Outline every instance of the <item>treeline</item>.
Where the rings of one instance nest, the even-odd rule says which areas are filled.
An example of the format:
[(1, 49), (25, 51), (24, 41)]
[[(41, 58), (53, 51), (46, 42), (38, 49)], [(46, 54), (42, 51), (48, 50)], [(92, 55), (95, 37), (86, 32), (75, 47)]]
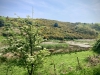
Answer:
[[(22, 21), (23, 22), (25, 23), (23, 24), (31, 25), (33, 24), (38, 27), (42, 27), (40, 28), (41, 30), (40, 35), (42, 35), (44, 39), (55, 39), (59, 40), (70, 39), (74, 40), (72, 39), (95, 39), (98, 35), (100, 31), (100, 23), (85, 23), (75, 22), (77, 23), (63, 22), (54, 20), (42, 19), (36, 19), (32, 20), (34, 19), (30, 19), (22, 18), (24, 19), (20, 18), (22, 19), (18, 18), (14, 18), (4, 17), (0, 16), (0, 28), (1, 30), (4, 25), (10, 25), (8, 24), (13, 25), (17, 26), (16, 25), (22, 26), (20, 25)], [(6, 23), (6, 20), (9, 20), (9, 23)], [(3, 36), (5, 36), (4, 34), (3, 32)], [(35, 22), (35, 23), (33, 22), (34, 20)]]

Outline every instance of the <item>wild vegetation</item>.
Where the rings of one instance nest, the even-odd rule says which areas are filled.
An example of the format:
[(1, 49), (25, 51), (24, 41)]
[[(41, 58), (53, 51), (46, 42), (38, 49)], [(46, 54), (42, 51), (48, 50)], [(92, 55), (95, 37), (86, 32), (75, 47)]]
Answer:
[[(99, 41), (100, 33), (100, 24), (98, 23), (92, 24), (94, 23), (84, 23), (76, 22), (78, 23), (62, 22), (53, 20), (41, 19), (31, 19), (30, 17), (26, 18), (19, 18), (21, 17), (16, 18), (2, 17), (1, 15), (0, 20), (0, 47), (3, 46), (0, 49), (0, 75), (100, 75), (100, 39)], [(96, 43), (93, 42), (94, 45), (93, 48), (85, 49), (85, 51), (80, 48), (80, 46), (76, 46), (68, 45), (69, 44), (65, 42), (68, 40), (73, 40), (77, 42), (76, 38), (77, 39), (97, 39)], [(59, 49), (61, 49), (59, 53), (54, 53), (54, 54), (50, 51), (54, 50), (59, 51)], [(49, 42), (54, 39), (55, 43), (47, 44), (44, 43)], [(63, 49), (63, 54), (61, 52)], [(64, 52), (65, 51), (67, 51), (68, 49), (68, 52)], [(83, 41), (80, 42), (83, 43)], [(94, 52), (91, 51), (93, 50)]]
[[(49, 51), (48, 51), (45, 49), (44, 49), (37, 51), (34, 49), (40, 47), (39, 44), (41, 43), (42, 39), (40, 35), (38, 35), (39, 33), (38, 28), (35, 27), (32, 23), (28, 21), (24, 22), (22, 19), (18, 18), (19, 20), (20, 21), (18, 26), (17, 26), (13, 24), (9, 24), (11, 21), (8, 19), (6, 19), (6, 23), (3, 29), (4, 30), (3, 34), (6, 38), (5, 42), (4, 42), (7, 46), (8, 47), (4, 48), (5, 49), (1, 51), (2, 54), (0, 58), (1, 59), (0, 62), (1, 62), (9, 67), (17, 66), (23, 68), (25, 68), (27, 70), (26, 74), (31, 75), (35, 74), (35, 72), (37, 69), (37, 68), (42, 66), (42, 64), (43, 60), (46, 55), (49, 55)], [(29, 20), (30, 20), (29, 16), (28, 19)], [(7, 73), (8, 75), (8, 70)]]
[(99, 54), (100, 54), (100, 40), (99, 38), (93, 47), (93, 51)]
[(60, 39), (58, 40), (67, 39), (93, 39), (97, 37), (100, 31), (99, 28), (100, 28), (100, 24), (98, 23), (93, 23), (95, 24), (91, 23), (82, 23), (78, 22), (74, 23), (66, 22), (62, 22), (53, 20), (41, 19), (36, 19), (36, 23), (40, 25), (38, 26), (44, 26), (45, 27), (42, 32), (44, 33), (42, 34), (45, 38), (50, 39)]
[[(42, 32), (40, 34), (42, 35), (44, 39), (56, 39), (61, 40), (68, 39), (66, 40), (73, 39), (94, 39), (99, 35), (100, 31), (100, 24), (98, 23), (82, 23), (78, 22), (74, 23), (66, 22), (62, 22), (54, 20), (42, 19), (37, 19), (31, 20), (31, 21), (26, 18), (25, 18), (20, 19), (24, 21), (25, 22), (27, 23), (25, 24), (33, 24), (31, 23), (36, 22), (34, 23), (37, 27), (41, 27), (43, 29), (39, 30)], [(3, 17), (1, 15), (0, 20), (0, 29), (2, 29), (2, 27), (6, 24), (6, 20), (9, 19), (10, 21), (9, 25), (10, 24), (12, 24), (16, 26), (20, 23), (23, 22), (18, 19), (19, 18), (15, 18)], [(2, 35), (5, 36), (4, 32)]]
[[(92, 58), (93, 60), (90, 60), (89, 58), (90, 56), (94, 57), (94, 54), (97, 55), (91, 51), (84, 51), (86, 52), (82, 51), (84, 52), (78, 52), (75, 54), (76, 53), (66, 54), (59, 54), (55, 55), (47, 56), (44, 61), (43, 64), (42, 68), (40, 67), (36, 68), (38, 69), (36, 70), (34, 75), (98, 75), (100, 74), (100, 68), (99, 66), (95, 66), (91, 65), (97, 63), (92, 61), (95, 60)], [(7, 66), (6, 64), (2, 64), (1, 66), (0, 64), (0, 75), (6, 75), (6, 74), (8, 70), (8, 75), (20, 75), (18, 74), (23, 75), (28, 75), (26, 74), (27, 70), (26, 69), (22, 67), (14, 66), (8, 67), (11, 65)], [(78, 60), (77, 59), (78, 56)], [(77, 61), (79, 60), (79, 62)], [(97, 74), (98, 72), (99, 74)]]

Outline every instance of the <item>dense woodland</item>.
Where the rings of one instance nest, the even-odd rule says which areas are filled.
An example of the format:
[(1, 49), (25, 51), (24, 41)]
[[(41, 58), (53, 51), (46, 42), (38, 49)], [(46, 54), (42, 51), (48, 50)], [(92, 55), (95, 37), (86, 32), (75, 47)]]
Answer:
[[(6, 25), (15, 25), (15, 26), (17, 25), (21, 26), (20, 24), (21, 22), (25, 22), (27, 24), (32, 24), (38, 27), (41, 27), (41, 33), (40, 33), (43, 37), (45, 39), (54, 39), (61, 40), (68, 39), (66, 40), (70, 39), (72, 40), (75, 39), (95, 39), (98, 35), (100, 31), (100, 23), (84, 23), (78, 22), (74, 23), (68, 22), (63, 22), (54, 20), (42, 19), (33, 19), (35, 20), (31, 19), (21, 18), (21, 21), (19, 16), (19, 18), (15, 18), (3, 17), (1, 15), (0, 20), (0, 31), (1, 31), (3, 26)], [(5, 31), (4, 33), (0, 33), (0, 35), (6, 36), (6, 35)], [(9, 23), (6, 23), (7, 20), (9, 20)]]

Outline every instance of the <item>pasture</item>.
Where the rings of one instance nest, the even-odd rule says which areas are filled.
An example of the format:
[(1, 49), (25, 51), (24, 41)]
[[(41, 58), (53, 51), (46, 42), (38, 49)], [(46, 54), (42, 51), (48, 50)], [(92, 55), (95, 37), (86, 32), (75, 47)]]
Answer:
[[(85, 60), (87, 59), (87, 57), (95, 55), (93, 54), (96, 54), (91, 51), (83, 51), (81, 52), (74, 53), (68, 54), (69, 53), (63, 54), (58, 54), (47, 56), (44, 60), (43, 66), (37, 69), (39, 70), (36, 71), (36, 75), (84, 75), (85, 72), (85, 75), (91, 75), (89, 74), (93, 75), (92, 72), (93, 74), (93, 70), (90, 68), (93, 66), (89, 66), (89, 62)], [(26, 75), (26, 69), (22, 68), (23, 67), (11, 66), (13, 67), (9, 66), (8, 67), (5, 63), (4, 65), (0, 63), (0, 75), (6, 75), (7, 72), (9, 73), (7, 75), (12, 75), (10, 74), (15, 75)], [(81, 67), (81, 69), (78, 68)], [(78, 57), (78, 61), (77, 59)]]
[[(90, 56), (91, 57), (98, 55), (91, 51), (93, 50), (89, 49), (89, 50), (85, 50), (85, 51), (80, 50), (77, 52), (72, 52), (68, 53), (70, 52), (51, 54), (49, 56), (45, 57), (44, 61), (43, 59), (43, 64), (42, 64), (43, 66), (38, 67), (36, 71), (35, 70), (35, 75), (96, 75), (94, 70), (95, 70), (96, 67), (98, 72), (98, 66), (97, 62), (95, 66), (91, 65), (91, 63), (87, 60)], [(40, 45), (43, 46), (45, 48), (49, 49), (47, 50), (52, 49), (56, 50), (63, 49), (61, 50), (65, 49), (66, 50), (71, 44), (80, 45), (80, 44), (84, 46), (85, 45), (89, 45), (91, 46), (95, 43), (92, 43), (96, 41), (95, 40), (91, 40), (87, 41), (82, 40), (66, 41), (62, 43), (61, 41), (57, 40), (51, 40), (48, 42), (44, 42)], [(25, 68), (16, 66), (11, 66), (4, 63), (3, 65), (1, 61), (0, 66), (0, 75), (27, 75), (27, 70)], [(73, 49), (75, 49), (74, 46)], [(100, 71), (100, 68), (99, 69)]]

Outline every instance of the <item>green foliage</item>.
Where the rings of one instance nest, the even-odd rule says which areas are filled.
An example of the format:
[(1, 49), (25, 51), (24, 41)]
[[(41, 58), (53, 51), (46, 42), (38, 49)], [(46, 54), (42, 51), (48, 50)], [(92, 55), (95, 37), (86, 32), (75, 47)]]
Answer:
[[(19, 23), (18, 24), (20, 25), (11, 24), (8, 25), (8, 24), (4, 26), (4, 29), (3, 29), (6, 34), (6, 37), (5, 44), (7, 44), (7, 47), (3, 50), (2, 54), (3, 53), (2, 57), (1, 56), (1, 61), (3, 62), (6, 62), (9, 66), (9, 64), (13, 64), (10, 66), (18, 66), (26, 68), (29, 75), (33, 75), (37, 69), (37, 68), (42, 66), (43, 60), (45, 57), (45, 56), (49, 54), (49, 52), (45, 49), (37, 51), (34, 49), (37, 47), (39, 47), (39, 45), (42, 41), (42, 37), (39, 35), (39, 31), (37, 30), (40, 28), (36, 28), (34, 24), (33, 26), (31, 22), (31, 25), (29, 21), (27, 23), (22, 20), (24, 19), (18, 18)], [(5, 58), (5, 60), (3, 61), (2, 58)], [(8, 21), (7, 23), (11, 22), (12, 21)], [(30, 20), (29, 18), (28, 20)]]
[(97, 33), (95, 30), (90, 28), (89, 26), (77, 25), (75, 28), (77, 33), (78, 32), (85, 34), (83, 33), (90, 35), (96, 35)]
[(26, 73), (26, 69), (16, 66), (12, 66), (3, 64), (1, 65), (0, 66), (0, 75), (25, 75)]
[[(49, 39), (59, 39), (57, 40), (69, 39), (73, 40), (74, 39), (95, 39), (98, 35), (99, 33), (97, 32), (100, 32), (100, 24), (98, 23), (93, 24), (89, 23), (84, 23), (76, 22), (78, 23), (63, 22), (58, 21), (54, 20), (42, 19), (34, 19), (35, 23), (34, 23), (32, 19), (28, 17), (29, 18), (19, 18), (21, 17), (17, 18), (10, 18), (6, 17), (8, 18), (3, 17), (3, 19), (1, 16), (1, 20), (2, 19), (4, 20), (4, 24), (8, 25), (11, 24), (15, 26), (21, 26), (22, 24), (23, 23), (27, 25), (31, 25), (35, 24), (35, 26), (40, 27), (41, 27), (41, 32), (40, 34), (44, 37), (42, 38)], [(4, 36), (6, 36), (5, 33), (4, 34), (3, 32)], [(6, 22), (5, 20), (6, 18)]]
[[(66, 54), (62, 54), (56, 55), (47, 56), (45, 60), (44, 58), (45, 62), (41, 63), (45, 66), (38, 67), (36, 73), (33, 75), (54, 75), (55, 73), (56, 72), (57, 75), (97, 75), (97, 74), (99, 75), (100, 73), (99, 74), (100, 70), (100, 66), (90, 67), (88, 66), (87, 62), (83, 61), (88, 57), (89, 54), (90, 56), (94, 54), (95, 53), (93, 53), (90, 51), (84, 51), (86, 52), (82, 51), (84, 52), (78, 52), (75, 54), (76, 53)], [(20, 75), (18, 74), (23, 75), (28, 75), (27, 70), (28, 69), (16, 66), (12, 66), (11, 68), (10, 64), (8, 67), (6, 64), (2, 64), (0, 63), (1, 64), (0, 67), (0, 75), (6, 75), (7, 71), (7, 67), (8, 69), (8, 75)], [(80, 57), (79, 58), (80, 64), (81, 64), (83, 69), (81, 70), (76, 70), (77, 63), (76, 56)], [(28, 62), (30, 62), (31, 58), (32, 59), (34, 58), (30, 56), (29, 56), (30, 58)], [(55, 69), (57, 70), (54, 72), (54, 65), (55, 63)], [(48, 52), (44, 52), (47, 54), (48, 55)], [(40, 53), (42, 51), (41, 49)], [(32, 62), (34, 60), (31, 61)]]
[(96, 23), (90, 27), (94, 29), (96, 29), (94, 30), (100, 31), (100, 24), (99, 23)]
[(58, 27), (58, 23), (56, 23), (55, 22), (54, 27)]
[(32, 21), (28, 20), (30, 19), (25, 19), (25, 21), (27, 24), (28, 26), (28, 24), (31, 25), (32, 25)]
[(100, 66), (96, 66), (98, 67), (93, 68), (93, 75), (100, 75)]
[(4, 38), (3, 36), (0, 36), (0, 42), (2, 42)]
[[(93, 72), (91, 71), (93, 70), (92, 67), (88, 67), (87, 63), (83, 60), (86, 59), (88, 55), (93, 55), (93, 53), (89, 51), (85, 51), (87, 52), (78, 52), (75, 54), (76, 53), (66, 54), (61, 54), (49, 56), (47, 60), (46, 59), (46, 63), (44, 63), (45, 67), (44, 65), (43, 69), (46, 69), (43, 75), (49, 75), (54, 74), (54, 65), (55, 63), (56, 73), (58, 75), (68, 75), (66, 74), (71, 75), (85, 75), (83, 74), (88, 75), (92, 75)], [(76, 56), (80, 57), (79, 58), (80, 64), (81, 64), (83, 69), (81, 70), (76, 70), (77, 63)], [(60, 58), (60, 62), (59, 60)]]
[(98, 40), (97, 41), (95, 44), (92, 49), (93, 49), (93, 51), (99, 54), (100, 54), (100, 39)]
[[(42, 35), (47, 39), (57, 39), (61, 40), (66, 39), (93, 39), (97, 37), (98, 35), (98, 31), (94, 28), (91, 27), (92, 25), (88, 23), (79, 23), (81, 22), (77, 23), (63, 22), (53, 20), (41, 19), (36, 19), (36, 21), (39, 25), (40, 23), (40, 26), (45, 26), (43, 30), (40, 32), (44, 33), (40, 35)], [(54, 27), (54, 26), (56, 22), (59, 26), (58, 27)]]
[(0, 17), (0, 27), (4, 26), (5, 22), (3, 18)]

